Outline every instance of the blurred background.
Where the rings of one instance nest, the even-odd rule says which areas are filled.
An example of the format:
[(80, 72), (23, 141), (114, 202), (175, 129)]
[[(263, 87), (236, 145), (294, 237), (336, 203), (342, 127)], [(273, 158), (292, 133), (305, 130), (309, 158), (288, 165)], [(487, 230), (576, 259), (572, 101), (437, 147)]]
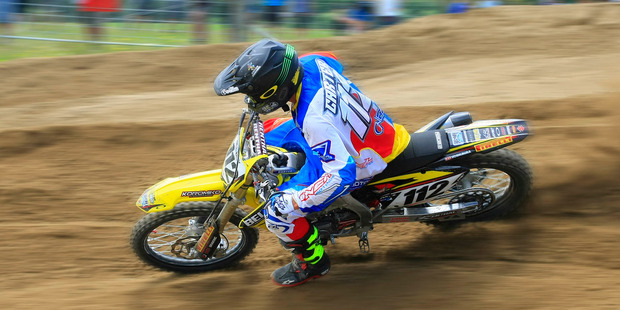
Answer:
[[(140, 50), (201, 44), (252, 41), (266, 36), (282, 40), (307, 39), (354, 34), (403, 22), (410, 19), (431, 15), (449, 13), (457, 14), (481, 8), (503, 5), (542, 5), (574, 3), (579, 0), (372, 0), (241, 0), (235, 1), (215, 0), (0, 0), (0, 35), (1, 45), (0, 60), (28, 57), (44, 57), (112, 51)], [(81, 45), (75, 43), (95, 43), (99, 46)]]
[[(356, 2), (343, 0), (287, 1), (57, 0), (0, 0), (0, 273), (0, 309), (82, 309), (404, 309), (511, 310), (620, 309), (620, 138), (620, 3), (558, 3), (526, 1), (459, 2), (418, 0)], [(415, 222), (378, 226), (370, 233), (371, 255), (359, 254), (358, 238), (343, 238), (327, 248), (334, 267), (328, 276), (297, 289), (283, 290), (270, 283), (269, 273), (291, 260), (272, 234), (262, 231), (257, 249), (235, 268), (194, 275), (172, 274), (145, 266), (127, 245), (131, 229), (144, 214), (134, 203), (145, 189), (162, 179), (220, 167), (235, 132), (244, 96), (216, 96), (212, 87), (214, 78), (251, 43), (264, 36), (291, 42), (300, 53), (326, 50), (334, 52), (346, 67), (345, 74), (396, 121), (412, 132), (450, 110), (471, 112), (475, 120), (516, 118), (528, 120), (535, 134), (510, 148), (524, 156), (534, 170), (534, 189), (522, 211), (507, 220), (467, 225), (453, 231), (442, 231)]]

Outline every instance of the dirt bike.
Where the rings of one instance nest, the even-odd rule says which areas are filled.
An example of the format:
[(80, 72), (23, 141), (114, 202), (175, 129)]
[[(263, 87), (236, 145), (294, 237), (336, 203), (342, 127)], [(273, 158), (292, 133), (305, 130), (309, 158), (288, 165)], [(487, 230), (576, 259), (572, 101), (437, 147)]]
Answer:
[[(487, 120), (474, 122), (469, 112), (449, 112), (433, 121), (411, 135), (410, 147), (388, 164), (387, 168), (360, 188), (338, 199), (324, 210), (308, 215), (308, 220), (317, 227), (323, 245), (345, 236), (358, 236), (360, 250), (367, 253), (370, 249), (368, 233), (379, 223), (419, 222), (440, 226), (456, 223), (491, 220), (506, 215), (520, 206), (527, 197), (532, 185), (532, 172), (527, 162), (518, 153), (503, 148), (525, 139), (530, 133), (527, 122), (518, 119)], [(271, 192), (295, 175), (306, 162), (306, 154), (266, 144), (264, 127), (259, 115), (246, 109), (241, 115), (238, 131), (227, 152), (222, 169), (207, 171), (163, 180), (147, 189), (135, 204), (147, 214), (136, 223), (131, 234), (130, 243), (135, 253), (146, 263), (165, 270), (180, 272), (202, 272), (232, 266), (250, 254), (258, 242), (259, 228), (265, 229), (263, 207)], [(247, 214), (241, 206), (249, 206), (254, 209)]]

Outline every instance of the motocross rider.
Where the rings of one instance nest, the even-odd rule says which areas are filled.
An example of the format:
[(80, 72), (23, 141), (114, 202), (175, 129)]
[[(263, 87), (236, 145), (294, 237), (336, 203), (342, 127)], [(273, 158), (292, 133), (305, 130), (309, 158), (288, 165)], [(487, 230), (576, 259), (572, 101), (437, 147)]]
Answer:
[(371, 178), (384, 170), (389, 162), (402, 152), (409, 143), (410, 136), (404, 127), (394, 123), (375, 103), (367, 97), (350, 81), (342, 75), (343, 67), (332, 53), (324, 52), (308, 54), (298, 57), (293, 46), (268, 39), (264, 39), (248, 47), (235, 61), (218, 75), (214, 84), (215, 93), (222, 96), (238, 93), (246, 93), (245, 102), (249, 108), (261, 114), (268, 114), (281, 108), (285, 111), (292, 110), (293, 120), (287, 124), (296, 130), (288, 130), (309, 146), (314, 154), (320, 158), (321, 169), (302, 169), (295, 177), (295, 182), (290, 182), (279, 187), (279, 191), (270, 196), (264, 208), (266, 225), (280, 240), (283, 246), (294, 254), (292, 262), (274, 271), (270, 276), (275, 284), (282, 286), (296, 286), (325, 275), (330, 269), (330, 261), (318, 236), (318, 229), (311, 225), (305, 217), (311, 213), (321, 211), (338, 198), (366, 184)]

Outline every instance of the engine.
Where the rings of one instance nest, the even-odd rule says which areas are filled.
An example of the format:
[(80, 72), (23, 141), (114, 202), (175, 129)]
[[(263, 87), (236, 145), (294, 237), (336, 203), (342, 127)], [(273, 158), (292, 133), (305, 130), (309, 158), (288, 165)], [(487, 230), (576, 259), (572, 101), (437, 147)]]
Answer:
[(316, 226), (319, 232), (320, 238), (323, 244), (326, 244), (328, 240), (331, 240), (332, 235), (337, 236), (344, 236), (353, 233), (359, 220), (359, 216), (351, 210), (343, 209), (337, 209), (321, 215), (314, 221), (311, 223)]

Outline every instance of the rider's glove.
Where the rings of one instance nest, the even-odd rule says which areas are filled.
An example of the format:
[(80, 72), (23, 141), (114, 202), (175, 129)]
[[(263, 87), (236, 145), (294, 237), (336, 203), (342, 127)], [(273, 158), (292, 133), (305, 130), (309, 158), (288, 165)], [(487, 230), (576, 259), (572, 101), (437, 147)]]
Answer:
[(286, 215), (294, 211), (294, 207), (292, 199), (292, 195), (284, 192), (274, 192), (269, 198), (267, 204), (268, 211), (273, 214), (277, 216), (286, 218)]

